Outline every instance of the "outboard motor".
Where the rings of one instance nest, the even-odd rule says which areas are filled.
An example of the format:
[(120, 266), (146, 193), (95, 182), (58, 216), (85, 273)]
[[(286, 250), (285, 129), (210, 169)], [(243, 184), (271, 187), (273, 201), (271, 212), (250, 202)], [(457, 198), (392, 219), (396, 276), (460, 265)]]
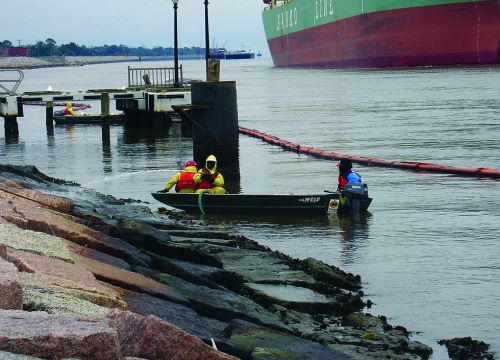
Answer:
[(372, 199), (368, 197), (368, 188), (367, 184), (359, 183), (347, 183), (344, 188), (340, 193), (346, 201), (346, 203), (344, 211), (355, 213), (360, 213), (366, 211), (371, 202)]

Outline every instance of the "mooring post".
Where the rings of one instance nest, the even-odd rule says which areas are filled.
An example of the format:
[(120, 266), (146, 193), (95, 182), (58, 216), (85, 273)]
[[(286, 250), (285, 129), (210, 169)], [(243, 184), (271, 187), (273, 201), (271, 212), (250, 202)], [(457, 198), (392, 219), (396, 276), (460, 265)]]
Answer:
[(110, 98), (109, 93), (105, 93), (107, 92), (101, 94), (101, 116), (103, 120), (106, 119), (108, 119), (110, 115)]
[(54, 117), (53, 110), (53, 101), (47, 101), (46, 104), (46, 123), (48, 126), (49, 122), (51, 125), (53, 122), (53, 115)]
[[(193, 126), (193, 153), (195, 161), (201, 166), (204, 166), (206, 157), (211, 154), (217, 157), (219, 167), (224, 176), (234, 179), (240, 179), (239, 164), (239, 135), (237, 102), (236, 81), (224, 81), (222, 82), (193, 82), (191, 91), (193, 108), (192, 112)], [(196, 106), (201, 107), (196, 110)]]
[(47, 135), (50, 137), (54, 135), (54, 127), (53, 118), (54, 114), (53, 109), (53, 101), (47, 101), (46, 104), (46, 127)]
[(8, 138), (12, 139), (14, 138), (18, 138), (19, 132), (18, 126), (17, 117), (13, 116), (6, 116), (4, 117), (4, 121), (5, 137)]

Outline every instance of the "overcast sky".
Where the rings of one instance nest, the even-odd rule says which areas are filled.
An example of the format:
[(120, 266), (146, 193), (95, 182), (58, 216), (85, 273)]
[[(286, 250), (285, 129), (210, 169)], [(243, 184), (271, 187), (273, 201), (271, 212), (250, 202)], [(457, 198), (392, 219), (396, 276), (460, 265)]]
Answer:
[[(52, 38), (59, 44), (73, 42), (82, 45), (93, 46), (109, 44), (122, 44), (130, 46), (144, 46), (148, 47), (161, 46), (168, 47), (173, 46), (173, 6), (171, 0), (93, 0), (73, 1), (51, 0), (44, 1), (34, 0), (2, 0), (0, 16), (1, 20), (0, 41), (8, 40), (17, 45), (20, 38), (22, 44), (32, 44), (39, 40), (44, 41), (48, 38)], [(244, 46), (248, 50), (268, 52), (262, 23), (261, 14), (264, 5), (262, 0), (209, 0), (210, 43), (214, 42), (220, 46), (225, 45), (230, 50), (239, 50)], [(204, 0), (179, 0), (178, 18), (179, 26), (179, 47), (204, 46)]]

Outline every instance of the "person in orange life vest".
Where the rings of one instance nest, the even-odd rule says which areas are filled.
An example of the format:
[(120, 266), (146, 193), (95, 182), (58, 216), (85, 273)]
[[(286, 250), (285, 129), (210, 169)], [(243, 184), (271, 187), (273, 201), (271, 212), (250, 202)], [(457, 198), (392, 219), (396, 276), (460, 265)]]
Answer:
[(197, 174), (194, 177), (194, 181), (197, 185), (196, 193), (205, 192), (209, 192), (215, 194), (225, 194), (224, 183), (224, 179), (222, 175), (217, 170), (217, 158), (213, 155), (209, 155), (206, 160), (205, 167), (199, 170)]
[(164, 192), (168, 192), (175, 184), (175, 191), (178, 193), (195, 193), (196, 185), (193, 179), (197, 172), (197, 165), (195, 161), (190, 160), (185, 163), (185, 169), (175, 174), (170, 181), (166, 184)]
[(75, 115), (74, 111), (72, 107), (72, 103), (67, 101), (65, 109), (63, 110), (64, 114), (64, 116), (75, 116)]
[(347, 183), (361, 183), (361, 176), (355, 172), (352, 171), (352, 162), (347, 159), (341, 159), (337, 165), (338, 169), (339, 167), (338, 186), (337, 191), (342, 191)]

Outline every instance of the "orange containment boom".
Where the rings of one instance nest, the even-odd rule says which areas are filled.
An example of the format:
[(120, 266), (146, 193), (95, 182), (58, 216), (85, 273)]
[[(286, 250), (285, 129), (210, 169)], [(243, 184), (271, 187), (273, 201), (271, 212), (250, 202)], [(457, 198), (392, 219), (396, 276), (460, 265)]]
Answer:
[(421, 162), (395, 161), (391, 161), (375, 158), (369, 158), (344, 154), (325, 151), (299, 145), (293, 143), (265, 133), (257, 130), (245, 128), (240, 126), (239, 131), (240, 133), (260, 139), (270, 144), (282, 147), (284, 149), (324, 159), (331, 160), (349, 159), (353, 162), (369, 166), (387, 167), (424, 172), (431, 172), (488, 178), (500, 179), (500, 170), (484, 168), (464, 168)]

